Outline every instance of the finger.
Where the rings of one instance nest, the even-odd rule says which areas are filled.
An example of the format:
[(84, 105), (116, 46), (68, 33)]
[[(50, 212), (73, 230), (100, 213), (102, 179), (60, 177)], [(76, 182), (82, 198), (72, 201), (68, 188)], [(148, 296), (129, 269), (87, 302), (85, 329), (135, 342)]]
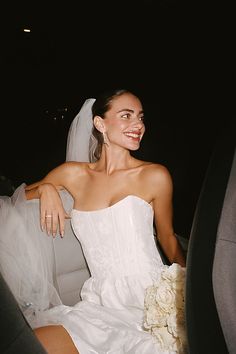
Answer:
[(64, 212), (60, 212), (58, 218), (59, 216), (59, 230), (61, 237), (63, 237), (65, 232), (65, 222), (66, 214)]
[(53, 215), (52, 213), (48, 213), (48, 211), (45, 215), (45, 221), (46, 231), (49, 236), (52, 232)]
[(58, 224), (59, 220), (58, 213), (56, 212), (54, 212), (52, 216), (51, 226), (52, 230), (51, 228), (52, 236), (54, 237), (56, 236), (58, 228)]
[(44, 232), (46, 228), (45, 219), (46, 212), (41, 209), (40, 212), (40, 226), (42, 231)]

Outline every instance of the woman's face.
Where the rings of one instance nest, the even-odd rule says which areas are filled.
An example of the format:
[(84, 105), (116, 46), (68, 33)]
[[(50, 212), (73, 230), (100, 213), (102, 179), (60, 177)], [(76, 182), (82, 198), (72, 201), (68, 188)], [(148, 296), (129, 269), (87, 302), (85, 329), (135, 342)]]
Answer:
[(139, 148), (141, 140), (145, 131), (144, 121), (144, 114), (141, 102), (137, 97), (130, 93), (126, 93), (118, 97), (114, 98), (111, 104), (111, 108), (106, 112), (103, 122), (105, 127), (105, 131), (107, 135), (110, 144), (115, 144), (130, 150), (136, 150)]

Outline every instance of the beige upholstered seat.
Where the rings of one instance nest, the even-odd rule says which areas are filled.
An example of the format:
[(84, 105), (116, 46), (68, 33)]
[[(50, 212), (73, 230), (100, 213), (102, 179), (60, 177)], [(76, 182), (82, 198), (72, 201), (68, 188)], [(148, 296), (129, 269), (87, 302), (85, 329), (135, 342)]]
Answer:
[(66, 224), (66, 230), (64, 238), (56, 237), (53, 242), (54, 252), (55, 272), (54, 270), (55, 278), (55, 285), (58, 290), (60, 296), (63, 303), (67, 305), (72, 305), (78, 302), (80, 298), (80, 291), (83, 284), (86, 279), (90, 276), (83, 254), (79, 241), (76, 238), (73, 232), (69, 221)]

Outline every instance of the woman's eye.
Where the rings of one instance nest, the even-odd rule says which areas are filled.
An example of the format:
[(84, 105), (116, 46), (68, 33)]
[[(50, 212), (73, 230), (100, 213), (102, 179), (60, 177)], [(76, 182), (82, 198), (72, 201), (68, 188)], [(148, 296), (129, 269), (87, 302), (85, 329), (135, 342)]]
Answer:
[[(131, 119), (132, 117), (133, 116), (129, 113), (124, 113), (126, 114), (122, 114), (121, 117), (123, 119)], [(140, 116), (139, 118), (138, 116), (138, 120), (143, 122), (144, 120), (144, 116)], [(134, 116), (133, 119), (136, 119)]]

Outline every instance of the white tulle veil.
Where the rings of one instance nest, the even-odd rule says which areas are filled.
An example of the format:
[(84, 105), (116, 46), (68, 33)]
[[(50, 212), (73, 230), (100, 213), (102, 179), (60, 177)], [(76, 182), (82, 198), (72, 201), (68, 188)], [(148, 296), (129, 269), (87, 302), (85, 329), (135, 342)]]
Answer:
[[(39, 200), (26, 200), (24, 191), (25, 183), (22, 183), (16, 190), (11, 197), (5, 196), (0, 196), (0, 270), (23, 312), (32, 327), (37, 326), (37, 320), (42, 312), (46, 309), (62, 303), (57, 290), (53, 276), (53, 245), (54, 239), (43, 234), (40, 228), (39, 215)], [(93, 125), (91, 107), (96, 99), (90, 98), (85, 101), (81, 109), (72, 122), (68, 133), (66, 159), (68, 161), (89, 161), (89, 156), (90, 138)], [(66, 210), (68, 214), (73, 206), (73, 201), (71, 196), (65, 191), (61, 191), (61, 196)]]
[(75, 161), (88, 162), (90, 159), (91, 139), (92, 130), (93, 126), (92, 115), (92, 109), (91, 111), (92, 106), (95, 101), (96, 100), (92, 98), (88, 98), (84, 103), (82, 107), (79, 112), (74, 119), (70, 127), (67, 140), (66, 159), (68, 161)]

